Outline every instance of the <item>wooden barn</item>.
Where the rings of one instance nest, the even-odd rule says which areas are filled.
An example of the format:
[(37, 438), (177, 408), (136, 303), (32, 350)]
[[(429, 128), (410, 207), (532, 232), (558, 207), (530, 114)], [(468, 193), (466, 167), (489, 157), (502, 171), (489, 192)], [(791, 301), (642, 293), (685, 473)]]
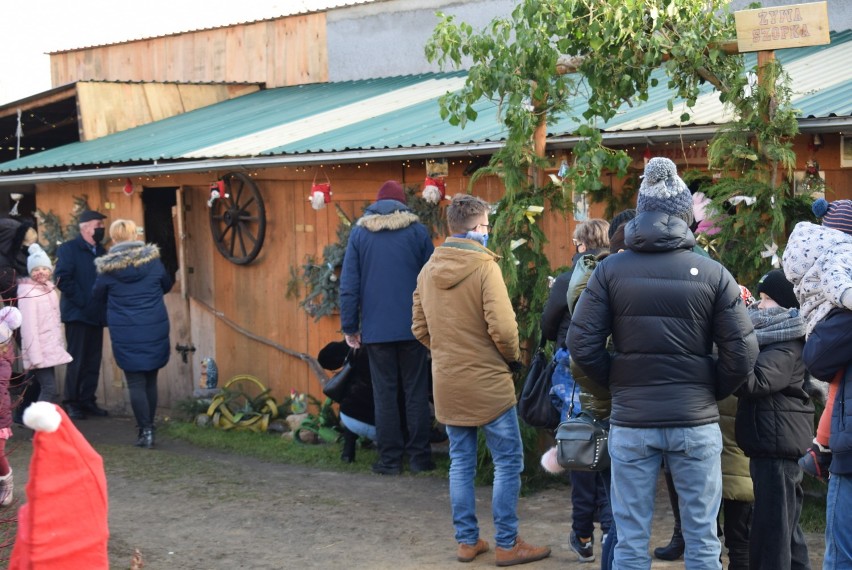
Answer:
[[(314, 320), (299, 304), (306, 291), (287, 295), (308, 256), (321, 259), (324, 247), (336, 241), (341, 218), (356, 219), (384, 181), (393, 178), (410, 187), (421, 188), (430, 164), (445, 164), (448, 195), (467, 190), (472, 172), (500, 145), (504, 135), (493, 119), (493, 103), (482, 103), (479, 120), (462, 131), (439, 120), (437, 101), (442, 94), (460, 88), (465, 73), (429, 73), (328, 82), (327, 12), (319, 12), (50, 54), (54, 90), (0, 107), (0, 129), (13, 125), (19, 116), (34, 115), (53, 128), (35, 129), (14, 152), (4, 147), (0, 162), (0, 210), (18, 203), (20, 214), (51, 213), (62, 227), (70, 222), (82, 199), (110, 219), (133, 218), (144, 231), (144, 239), (160, 245), (167, 268), (176, 275), (176, 286), (167, 296), (175, 353), (160, 377), (160, 404), (165, 414), (198, 385), (201, 359), (212, 356), (218, 364), (220, 383), (237, 374), (252, 374), (265, 383), (280, 402), (292, 390), (320, 394), (319, 371), (312, 359), (328, 341), (340, 339), (339, 320), (333, 315)], [(807, 86), (797, 98), (803, 133), (795, 144), (802, 172), (808, 158), (818, 158), (826, 182), (838, 198), (852, 198), (852, 140), (841, 133), (852, 121), (846, 98), (852, 71), (826, 73), (828, 66), (848, 61), (852, 32), (834, 34), (830, 46), (778, 53), (797, 85)], [(646, 152), (671, 157), (682, 168), (706, 168), (706, 144), (725, 115), (714, 106), (686, 125), (665, 107), (665, 96), (626, 111), (607, 125), (605, 141), (631, 151), (635, 173), (641, 170)], [(548, 255), (554, 268), (569, 263), (575, 218), (545, 213), (540, 222), (549, 236)], [(121, 373), (114, 362), (106, 339), (99, 401), (111, 410), (129, 410)], [(547, 140), (555, 172), (573, 141), (574, 124), (554, 125)], [(323, 209), (314, 209), (308, 199), (313, 183), (329, 181), (332, 200)], [(504, 191), (498, 178), (481, 178), (472, 192), (496, 202)], [(231, 222), (238, 209), (251, 213), (250, 229), (238, 232)], [(604, 203), (587, 204), (589, 217), (603, 215)], [(608, 184), (616, 195), (624, 181), (610, 180)]]

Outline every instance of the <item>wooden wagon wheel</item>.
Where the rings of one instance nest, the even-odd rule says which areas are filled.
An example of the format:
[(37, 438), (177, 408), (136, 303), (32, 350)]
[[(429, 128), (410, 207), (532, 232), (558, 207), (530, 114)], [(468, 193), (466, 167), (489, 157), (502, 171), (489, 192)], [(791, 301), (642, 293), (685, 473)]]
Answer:
[(253, 180), (244, 174), (236, 172), (224, 175), (222, 179), (225, 183), (225, 193), (214, 201), (210, 209), (210, 223), (213, 239), (219, 252), (227, 259), (238, 265), (248, 264), (256, 258), (262, 248), (265, 236), (266, 222), (265, 206), (259, 189)]

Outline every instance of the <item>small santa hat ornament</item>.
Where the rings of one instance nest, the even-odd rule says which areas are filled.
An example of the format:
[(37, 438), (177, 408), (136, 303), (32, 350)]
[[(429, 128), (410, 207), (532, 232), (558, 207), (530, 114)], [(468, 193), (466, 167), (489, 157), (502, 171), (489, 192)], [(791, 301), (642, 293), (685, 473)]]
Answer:
[(435, 204), (439, 203), (446, 196), (446, 190), (443, 178), (438, 177), (434, 178), (426, 176), (424, 183), (423, 198), (428, 202)]
[(329, 194), (320, 189), (321, 190), (312, 190), (309, 200), (313, 209), (315, 210), (319, 210), (323, 209), (330, 200)]
[(98, 570), (110, 568), (107, 547), (109, 534), (107, 521), (108, 503), (106, 480), (102, 459), (78, 430), (61, 408), (49, 402), (35, 402), (25, 410), (23, 416), (25, 425), (35, 431), (28, 483), (26, 487), (27, 502), (19, 509), (17, 534), (10, 561), (9, 570)]

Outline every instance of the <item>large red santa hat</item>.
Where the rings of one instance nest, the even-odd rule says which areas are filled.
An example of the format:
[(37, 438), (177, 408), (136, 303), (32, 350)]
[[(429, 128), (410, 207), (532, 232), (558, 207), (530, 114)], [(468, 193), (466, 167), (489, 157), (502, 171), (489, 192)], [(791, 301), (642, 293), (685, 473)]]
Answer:
[(17, 535), (10, 562), (9, 570), (100, 570), (109, 568), (107, 546), (109, 534), (107, 521), (108, 503), (106, 480), (102, 458), (91, 446), (60, 407), (48, 402), (36, 402), (28, 407), (23, 414), (24, 424), (35, 430), (28, 482), (26, 486), (27, 502), (19, 509)]

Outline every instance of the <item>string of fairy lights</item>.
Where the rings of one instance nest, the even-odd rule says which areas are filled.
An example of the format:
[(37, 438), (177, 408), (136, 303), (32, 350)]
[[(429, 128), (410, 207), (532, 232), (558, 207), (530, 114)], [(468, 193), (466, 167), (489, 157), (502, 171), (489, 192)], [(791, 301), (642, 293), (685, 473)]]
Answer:
[[(290, 171), (296, 174), (310, 174), (323, 171), (329, 172), (367, 169), (373, 163), (367, 161), (360, 163), (344, 163), (340, 164), (292, 165), (273, 166), (247, 171), (246, 175), (252, 178), (260, 177), (263, 171), (274, 169)], [(635, 156), (637, 152), (650, 152), (654, 154), (659, 154), (661, 149), (689, 149), (696, 153), (701, 153), (706, 147), (706, 141), (693, 141), (682, 143), (678, 141), (667, 141), (648, 145), (632, 145), (626, 148), (630, 154)], [(164, 173), (160, 175), (148, 175), (131, 177), (133, 183), (145, 185), (149, 183), (166, 183), (171, 180), (186, 177), (182, 175)], [(401, 163), (405, 169), (423, 169), (435, 159), (423, 159), (419, 160), (405, 160)], [(473, 164), (477, 159), (467, 157), (460, 159), (447, 159), (448, 167), (467, 167)], [(569, 151), (561, 152), (551, 151), (547, 156), (551, 161), (568, 157)], [(109, 185), (123, 185), (128, 177), (122, 177), (108, 180)], [(209, 176), (215, 176), (218, 172), (211, 170), (205, 172)]]
[[(39, 147), (22, 145), (18, 146), (18, 128), (22, 126), (20, 122), (12, 133), (0, 138), (0, 149), (11, 152), (14, 151), (40, 152), (47, 149), (43, 146)], [(51, 129), (58, 129), (58, 123), (50, 121), (43, 117), (32, 111), (29, 111), (22, 115), (21, 120), (22, 123), (24, 117), (34, 120)], [(22, 141), (26, 141), (26, 130), (22, 129)], [(67, 117), (58, 122), (64, 123), (75, 118)]]

